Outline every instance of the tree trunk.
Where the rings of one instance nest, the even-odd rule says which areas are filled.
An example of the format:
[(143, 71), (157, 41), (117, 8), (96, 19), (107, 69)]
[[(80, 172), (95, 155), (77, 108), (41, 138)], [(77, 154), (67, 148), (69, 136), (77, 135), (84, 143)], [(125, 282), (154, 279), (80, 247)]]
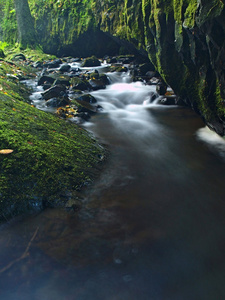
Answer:
[(34, 48), (38, 45), (36, 33), (34, 28), (34, 24), (32, 16), (31, 15), (28, 0), (14, 0), (14, 2), (16, 13), (18, 29), (18, 40), (21, 48), (28, 48), (26, 47)]

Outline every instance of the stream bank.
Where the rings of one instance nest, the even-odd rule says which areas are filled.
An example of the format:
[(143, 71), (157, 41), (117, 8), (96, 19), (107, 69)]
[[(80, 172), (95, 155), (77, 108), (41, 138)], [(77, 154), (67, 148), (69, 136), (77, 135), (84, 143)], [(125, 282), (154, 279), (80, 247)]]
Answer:
[[(60, 206), (64, 205), (72, 198), (77, 197), (76, 192), (92, 181), (97, 174), (107, 152), (90, 133), (80, 127), (65, 121), (56, 116), (37, 109), (31, 105), (29, 98), (31, 90), (21, 83), (21, 80), (35, 78), (37, 70), (29, 66), (31, 61), (39, 53), (30, 53), (31, 59), (23, 60), (10, 60), (9, 56), (1, 60), (0, 65), (0, 129), (1, 150), (10, 149), (11, 153), (5, 154), (1, 152), (0, 157), (1, 176), (0, 179), (0, 221), (7, 221), (18, 215), (41, 210), (47, 206)], [(50, 60), (51, 56), (46, 55), (44, 58)]]

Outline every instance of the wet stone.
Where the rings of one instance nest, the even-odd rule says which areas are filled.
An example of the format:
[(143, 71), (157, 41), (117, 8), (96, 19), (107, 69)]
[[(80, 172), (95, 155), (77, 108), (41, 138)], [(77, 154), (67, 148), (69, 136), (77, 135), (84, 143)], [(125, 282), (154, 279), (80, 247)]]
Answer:
[(65, 92), (66, 91), (66, 87), (63, 85), (56, 85), (52, 87), (51, 87), (43, 92), (42, 95), (45, 100), (59, 96), (61, 92)]
[(71, 67), (69, 64), (62, 64), (59, 69), (60, 72), (62, 73), (70, 71)]

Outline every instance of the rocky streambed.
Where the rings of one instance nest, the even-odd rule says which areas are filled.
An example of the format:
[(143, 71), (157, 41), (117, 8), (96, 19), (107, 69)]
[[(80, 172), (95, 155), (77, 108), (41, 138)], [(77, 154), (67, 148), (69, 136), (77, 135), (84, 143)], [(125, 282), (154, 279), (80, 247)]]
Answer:
[(92, 57), (87, 59), (69, 58), (58, 59), (54, 58), (44, 59), (35, 62), (33, 58), (28, 58), (27, 54), (20, 53), (5, 57), (0, 61), (0, 108), (1, 112), (0, 123), (1, 128), (0, 135), (1, 141), (0, 164), (1, 168), (0, 205), (0, 221), (6, 221), (18, 215), (41, 210), (45, 207), (65, 206), (77, 197), (77, 193), (82, 187), (90, 183), (99, 171), (100, 166), (106, 155), (105, 149), (99, 143), (94, 136), (85, 130), (81, 125), (102, 110), (101, 104), (97, 102), (96, 97), (92, 95), (93, 91), (103, 90), (111, 84), (108, 72), (118, 75), (129, 74), (130, 81), (139, 81), (146, 85), (154, 85), (160, 82), (158, 75), (149, 63), (137, 60), (134, 56), (106, 57), (102, 60)]
[[(33, 87), (34, 92), (30, 98), (33, 104), (40, 109), (53, 112), (63, 118), (70, 118), (71, 121), (78, 123), (89, 120), (91, 116), (102, 110), (102, 108), (94, 97), (90, 92), (104, 89), (113, 82), (110, 78), (109, 73), (117, 74), (118, 76), (122, 74), (129, 74), (130, 78), (130, 82), (135, 82), (139, 81), (146, 85), (152, 85), (156, 87), (156, 94), (161, 96), (156, 103), (160, 104), (169, 105), (182, 104), (176, 97), (171, 89), (166, 86), (166, 85), (150, 63), (141, 61), (141, 63), (132, 55), (127, 56), (111, 57), (106, 57), (100, 60), (93, 56), (85, 59), (73, 58), (69, 58), (57, 59), (49, 62), (39, 63), (35, 63), (33, 66), (41, 70), (35, 82), (31, 81), (25, 81), (26, 84)], [(149, 102), (154, 100), (159, 97), (155, 96), (149, 98)]]

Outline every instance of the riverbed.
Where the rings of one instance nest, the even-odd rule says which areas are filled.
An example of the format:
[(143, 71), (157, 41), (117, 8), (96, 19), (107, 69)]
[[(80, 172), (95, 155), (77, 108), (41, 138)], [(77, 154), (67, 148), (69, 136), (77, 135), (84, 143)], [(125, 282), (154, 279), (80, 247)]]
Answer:
[(205, 128), (200, 118), (188, 108), (184, 107), (157, 105), (155, 86), (147, 86), (140, 82), (132, 83), (128, 74), (108, 74), (112, 83), (104, 90), (91, 92), (103, 109), (83, 126), (109, 148), (111, 155), (99, 179), (83, 193), (75, 211), (60, 209), (48, 209), (36, 215), (21, 219), (17, 219), (1, 227), (0, 242), (0, 300), (63, 300), (151, 300), (183, 300), (196, 299), (212, 300), (225, 298), (224, 280), (225, 276), (225, 245), (224, 240), (225, 218), (224, 188), (225, 174), (225, 145), (224, 140)]

